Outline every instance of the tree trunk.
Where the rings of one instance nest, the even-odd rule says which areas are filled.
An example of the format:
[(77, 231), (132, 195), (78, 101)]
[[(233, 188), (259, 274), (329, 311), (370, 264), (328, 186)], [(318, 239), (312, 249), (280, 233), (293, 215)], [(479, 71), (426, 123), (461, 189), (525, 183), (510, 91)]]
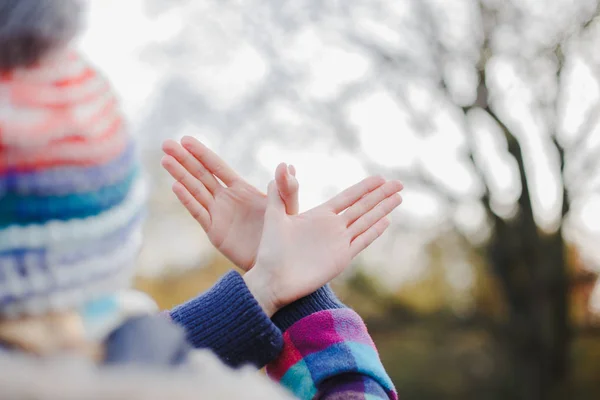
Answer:
[(508, 309), (506, 348), (511, 368), (514, 398), (525, 400), (542, 400), (559, 397), (567, 378), (568, 353), (570, 340), (568, 314), (568, 281), (564, 242), (560, 230), (548, 236), (539, 231), (534, 219), (521, 150), (516, 140), (509, 136), (509, 150), (518, 162), (523, 189), (519, 203), (519, 213), (512, 219), (507, 221), (495, 216), (494, 235), (488, 247), (490, 262), (501, 284)]

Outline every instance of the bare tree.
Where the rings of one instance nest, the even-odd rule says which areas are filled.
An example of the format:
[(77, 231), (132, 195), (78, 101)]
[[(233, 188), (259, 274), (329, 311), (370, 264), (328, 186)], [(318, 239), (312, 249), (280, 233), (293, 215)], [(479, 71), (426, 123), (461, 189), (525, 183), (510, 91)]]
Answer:
[[(229, 2), (179, 2), (168, 7), (179, 9), (186, 25), (174, 40), (146, 50), (148, 59), (167, 59), (175, 69), (202, 46), (212, 45), (194, 34), (199, 25), (220, 22), (234, 38), (228, 46), (212, 48), (225, 50), (232, 43), (248, 45), (263, 61), (264, 72), (247, 93), (222, 107), (215, 107), (212, 100), (175, 72), (170, 74), (155, 102), (151, 117), (141, 129), (173, 133), (182, 119), (218, 132), (226, 145), (221, 152), (233, 151), (243, 169), (256, 166), (255, 155), (264, 138), (295, 145), (319, 138), (350, 149), (369, 170), (399, 177), (409, 189), (418, 188), (442, 203), (448, 219), (458, 207), (482, 206), (485, 217), (477, 225), (490, 233), (483, 243), (491, 267), (501, 284), (508, 311), (503, 344), (510, 355), (515, 384), (514, 399), (545, 399), (569, 383), (569, 347), (573, 332), (569, 319), (568, 298), (570, 280), (565, 252), (570, 225), (576, 233), (584, 229), (577, 225), (582, 206), (600, 185), (598, 162), (600, 103), (600, 59), (594, 51), (600, 43), (600, 25), (596, 20), (599, 1), (441, 0), (387, 0), (267, 2), (263, 1)], [(400, 113), (408, 122), (396, 131), (399, 136), (409, 130), (422, 144), (412, 162), (390, 165), (361, 150), (369, 126), (371, 107), (361, 128), (353, 119), (353, 106), (378, 93)], [(274, 103), (294, 112), (300, 122), (280, 123)], [(467, 178), (454, 182), (443, 173), (456, 164)], [(314, 66), (337, 50), (341, 61), (333, 67)], [(151, 8), (151, 12), (166, 12), (164, 8)]]

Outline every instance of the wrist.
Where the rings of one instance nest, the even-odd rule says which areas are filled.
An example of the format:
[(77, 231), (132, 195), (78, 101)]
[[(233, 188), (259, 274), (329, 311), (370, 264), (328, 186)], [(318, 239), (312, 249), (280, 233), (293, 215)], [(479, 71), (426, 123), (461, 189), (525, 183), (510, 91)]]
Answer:
[(271, 319), (278, 328), (283, 332), (300, 320), (311, 315), (322, 311), (347, 308), (337, 297), (329, 285), (325, 285), (314, 292), (283, 307), (277, 311)]
[(244, 281), (248, 289), (255, 299), (265, 314), (270, 318), (277, 312), (279, 308), (274, 300), (272, 289), (268, 283), (268, 280), (263, 277), (258, 268), (255, 267), (243, 275)]
[(281, 352), (282, 340), (281, 332), (265, 313), (246, 284), (242, 275), (235, 271), (231, 271), (226, 274), (209, 290), (169, 311), (168, 316), (171, 320), (185, 329), (187, 338), (195, 349), (209, 349), (228, 365), (235, 367), (248, 363), (252, 364), (259, 368), (270, 362)]

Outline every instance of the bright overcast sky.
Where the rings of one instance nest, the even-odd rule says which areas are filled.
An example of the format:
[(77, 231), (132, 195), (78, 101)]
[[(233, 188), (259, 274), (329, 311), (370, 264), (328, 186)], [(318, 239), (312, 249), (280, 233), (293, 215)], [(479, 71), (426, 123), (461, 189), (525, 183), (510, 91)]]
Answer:
[[(318, 204), (334, 193), (366, 176), (367, 172), (359, 157), (363, 157), (389, 169), (409, 170), (419, 163), (459, 194), (477, 193), (481, 188), (477, 175), (455, 157), (464, 142), (462, 118), (456, 118), (455, 109), (438, 103), (435, 118), (431, 118), (428, 135), (424, 137), (411, 125), (409, 115), (384, 88), (372, 88), (350, 103), (343, 118), (356, 129), (360, 143), (358, 156), (339, 146), (334, 132), (325, 127), (308, 143), (300, 144), (275, 140), (267, 135), (258, 148), (258, 160), (266, 170), (273, 170), (281, 160), (297, 166), (301, 187), (301, 206), (305, 209)], [(142, 12), (142, 0), (105, 0), (91, 2), (90, 24), (80, 46), (110, 78), (121, 97), (125, 111), (134, 125), (147, 117), (148, 105), (156, 95), (155, 89), (170, 71), (169, 61), (150, 63), (141, 57), (141, 51), (146, 45), (165, 43), (185, 28), (178, 12), (158, 13), (151, 18)], [(193, 87), (207, 96), (216, 110), (226, 109), (257, 87), (266, 77), (268, 69), (265, 61), (257, 50), (248, 45), (234, 11), (214, 8), (206, 11), (207, 16), (193, 28), (199, 42), (197, 52), (178, 62), (178, 70)], [(327, 42), (313, 29), (305, 29), (296, 35), (290, 52), (281, 54), (304, 68), (308, 77), (299, 89), (306, 98), (318, 100), (332, 98), (348, 83), (360, 78), (371, 69), (369, 58)], [(484, 116), (475, 113), (466, 119), (479, 129), (478, 143), (486, 169), (493, 172), (492, 186), (500, 213), (503, 205), (512, 204), (519, 193), (514, 180), (514, 166), (506, 158), (499, 132)], [(519, 112), (525, 109), (531, 93), (519, 83), (519, 75), (500, 59), (493, 67), (497, 85), (506, 85), (509, 90), (516, 91), (523, 104), (512, 104), (510, 110), (520, 125), (514, 129), (523, 141), (536, 143), (548, 133), (545, 126), (528, 114)], [(585, 106), (600, 95), (592, 72), (582, 63), (574, 63), (577, 72), (569, 86), (573, 91), (562, 129), (565, 135), (572, 135), (581, 123)], [(538, 217), (542, 226), (551, 228), (560, 207), (560, 190), (550, 168), (537, 168), (530, 173), (537, 186), (534, 196)], [(409, 213), (434, 223), (445, 213), (439, 202), (419, 190), (408, 187), (404, 194), (405, 201), (396, 218)], [(221, 154), (235, 167), (239, 167), (234, 153), (228, 152), (219, 131), (190, 124), (168, 135), (176, 139), (185, 134), (194, 135)], [(292, 130), (304, 130), (307, 123), (297, 111), (282, 102), (267, 107), (267, 119)], [(446, 70), (448, 82), (454, 82), (455, 99), (467, 101), (475, 95), (464, 82), (472, 82), (473, 72), (458, 62)], [(406, 91), (415, 108), (427, 109), (436, 98), (428, 87), (415, 82), (407, 85)], [(591, 230), (600, 228), (600, 197), (594, 197), (582, 208), (584, 225)], [(363, 28), (382, 40), (396, 41), (395, 33), (372, 25)], [(141, 132), (145, 148), (158, 148), (165, 138)], [(259, 186), (266, 187), (266, 175), (244, 170), (242, 174)], [(465, 25), (458, 22), (448, 28), (447, 37), (460, 39), (461, 32), (450, 29)], [(472, 210), (464, 214), (467, 221), (483, 216)], [(547, 153), (531, 153), (543, 166)]]

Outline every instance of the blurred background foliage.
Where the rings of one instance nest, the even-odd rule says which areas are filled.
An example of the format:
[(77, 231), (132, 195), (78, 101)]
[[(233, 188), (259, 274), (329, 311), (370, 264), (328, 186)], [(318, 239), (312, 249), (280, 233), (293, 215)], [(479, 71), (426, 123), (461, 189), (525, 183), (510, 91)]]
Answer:
[[(334, 287), (341, 299), (363, 316), (376, 343), (385, 366), (405, 399), (517, 399), (513, 371), (505, 349), (508, 339), (506, 329), (506, 306), (494, 277), (483, 262), (478, 267), (477, 281), (467, 299), (456, 292), (448, 283), (444, 273), (444, 258), (438, 258), (428, 268), (428, 273), (422, 278), (402, 286), (394, 294), (378, 285), (377, 280), (363, 272), (369, 266), (359, 266), (359, 271), (335, 282)], [(576, 256), (571, 256), (569, 267), (574, 281), (579, 281), (572, 288), (569, 298), (572, 326), (576, 331), (569, 350), (570, 375), (560, 390), (546, 398), (596, 399), (600, 389), (600, 327), (589, 307), (590, 293), (597, 276), (582, 269)], [(216, 254), (213, 259), (197, 269), (169, 274), (161, 277), (139, 277), (136, 286), (152, 295), (163, 309), (172, 307), (207, 289), (224, 273), (233, 267), (230, 262)]]
[(140, 259), (138, 286), (152, 294), (163, 307), (170, 307), (209, 287), (231, 265), (214, 252), (196, 223), (183, 211), (170, 191), (171, 181), (159, 167), (161, 140), (192, 134), (207, 144), (257, 187), (264, 189), (278, 161), (292, 162), (298, 169), (302, 209), (308, 209), (366, 175), (376, 173), (405, 182), (404, 205), (393, 216), (389, 232), (358, 259), (353, 269), (334, 283), (339, 295), (364, 316), (402, 399), (596, 399), (600, 397), (600, 325), (595, 313), (600, 309), (599, 265), (600, 205), (600, 24), (598, 0), (297, 0), (293, 2), (261, 0), (181, 0), (166, 2), (154, 0), (92, 2), (88, 29), (80, 45), (112, 79), (141, 142), (153, 190), (144, 251)]

